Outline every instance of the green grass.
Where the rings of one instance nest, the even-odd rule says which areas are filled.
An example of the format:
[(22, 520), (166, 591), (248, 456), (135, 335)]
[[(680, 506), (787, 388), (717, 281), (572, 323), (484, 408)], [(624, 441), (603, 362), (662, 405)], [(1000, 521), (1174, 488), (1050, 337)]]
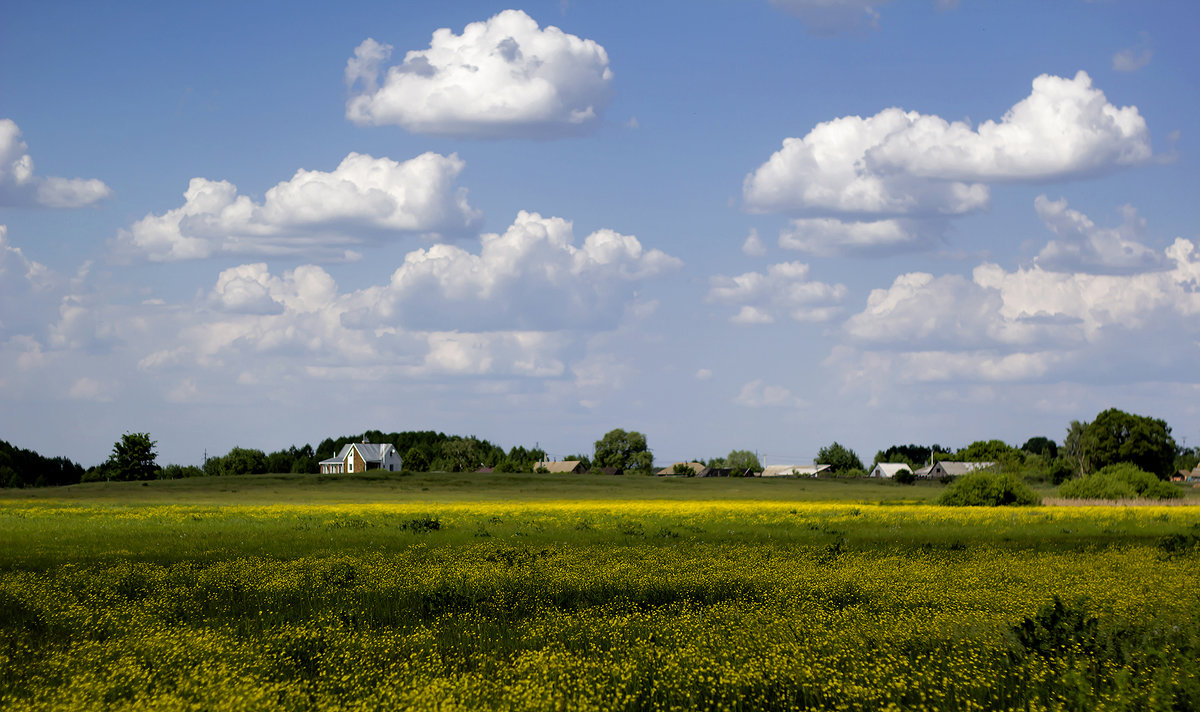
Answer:
[(369, 473), (361, 476), (267, 476), (85, 485), (0, 493), (0, 709), (804, 709), (1194, 709), (1200, 706), (1200, 682), (1192, 670), (1200, 651), (1200, 507), (1041, 507), (1010, 509), (944, 508), (930, 503), (943, 489), (937, 482), (907, 487), (879, 481), (701, 479), (509, 474), (470, 475)]

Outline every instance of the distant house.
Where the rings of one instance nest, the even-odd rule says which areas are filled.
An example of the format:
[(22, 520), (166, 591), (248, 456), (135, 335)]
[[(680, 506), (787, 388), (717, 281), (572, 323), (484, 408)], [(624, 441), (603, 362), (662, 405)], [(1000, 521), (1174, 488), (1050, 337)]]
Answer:
[(939, 461), (933, 465), (929, 472), (926, 476), (931, 478), (954, 477), (960, 476), (971, 472), (995, 467), (996, 462), (963, 462)]
[(763, 477), (815, 477), (829, 469), (832, 465), (824, 464), (818, 464), (816, 465), (773, 465), (765, 467), (761, 475)]
[(577, 474), (586, 472), (583, 461), (568, 460), (566, 461), (539, 461), (534, 468), (536, 470), (544, 468), (551, 473), (566, 473)]
[(930, 473), (934, 466), (932, 465), (927, 465), (916, 470), (912, 473), (919, 479), (929, 478), (931, 477)]
[(870, 473), (868, 477), (877, 478), (892, 478), (901, 470), (909, 470), (910, 472), (914, 469), (905, 463), (877, 463)]
[(402, 467), (402, 459), (393, 444), (374, 444), (365, 442), (345, 444), (336, 457), (320, 461), (319, 465), (321, 474), (337, 474), (363, 472), (370, 469), (380, 469), (390, 471), (399, 471)]
[(698, 462), (677, 462), (656, 472), (659, 475), (673, 475), (677, 474), (675, 470), (676, 466), (683, 466), (692, 469), (692, 476), (697, 476), (701, 477), (710, 476), (708, 467), (702, 463)]

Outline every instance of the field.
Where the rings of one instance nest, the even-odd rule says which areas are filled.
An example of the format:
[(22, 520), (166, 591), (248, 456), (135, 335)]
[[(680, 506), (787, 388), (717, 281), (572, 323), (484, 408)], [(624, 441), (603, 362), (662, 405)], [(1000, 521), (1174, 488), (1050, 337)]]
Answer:
[(377, 475), (346, 478), (273, 476), (84, 485), (56, 490), (0, 491), (0, 709), (749, 709), (1060, 709), (1087, 710), (1200, 709), (1200, 507), (1052, 507), (988, 510), (933, 507), (939, 484), (903, 487), (884, 482), (781, 481), (530, 475)]

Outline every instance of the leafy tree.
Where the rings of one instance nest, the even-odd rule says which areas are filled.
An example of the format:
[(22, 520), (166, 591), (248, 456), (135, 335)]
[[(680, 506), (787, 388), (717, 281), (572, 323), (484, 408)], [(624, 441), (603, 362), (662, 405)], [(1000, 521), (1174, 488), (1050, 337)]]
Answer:
[(230, 475), (263, 474), (268, 471), (268, 463), (266, 455), (261, 450), (237, 447), (233, 447), (221, 460), (221, 474)]
[(871, 466), (873, 466), (881, 462), (904, 463), (916, 468), (925, 465), (935, 452), (946, 452), (950, 449), (937, 444), (928, 446), (913, 444), (893, 445), (885, 450), (877, 451)]
[(403, 459), (403, 465), (404, 469), (416, 472), (421, 472), (426, 471), (429, 465), (429, 460), (427, 452), (419, 446), (414, 446), (409, 448)]
[(1026, 441), (1021, 450), (1027, 453), (1039, 455), (1049, 460), (1055, 459), (1058, 455), (1058, 446), (1056, 442), (1046, 437), (1040, 436), (1035, 436)]
[(916, 481), (916, 476), (912, 471), (906, 468), (902, 468), (893, 475), (893, 481), (902, 485), (913, 485)]
[(864, 470), (862, 462), (854, 451), (843, 446), (835, 441), (830, 445), (820, 449), (813, 464), (830, 464), (830, 474), (839, 474), (853, 469)]
[(981, 461), (988, 461), (997, 462), (1015, 459), (1018, 463), (1024, 460), (1022, 452), (997, 439), (985, 441), (977, 441), (958, 451), (955, 459), (962, 462)]
[(1070, 464), (1076, 476), (1085, 476), (1091, 472), (1091, 455), (1092, 445), (1086, 434), (1089, 424), (1085, 421), (1078, 421), (1072, 420), (1069, 425), (1062, 450), (1062, 454)]
[(724, 459), (724, 467), (737, 471), (751, 470), (755, 472), (761, 472), (763, 468), (759, 460), (755, 454), (748, 450), (741, 450), (733, 449)]
[(1188, 449), (1181, 446), (1177, 453), (1174, 465), (1174, 470), (1182, 470), (1191, 471), (1200, 465), (1200, 447)]
[(155, 442), (151, 439), (148, 433), (125, 433), (120, 440), (115, 443), (108, 461), (108, 477), (117, 480), (146, 480), (155, 479), (160, 468), (156, 462)]
[(1098, 470), (1112, 464), (1127, 462), (1166, 480), (1172, 474), (1177, 447), (1171, 435), (1171, 428), (1162, 420), (1127, 413), (1112, 407), (1100, 413), (1086, 428), (1083, 435), (1088, 447), (1089, 466), (1088, 472)]
[(650, 474), (654, 460), (648, 449), (645, 435), (636, 431), (627, 431), (618, 428), (610, 431), (600, 440), (595, 442), (592, 462), (595, 467), (615, 467), (620, 473), (633, 472), (641, 474)]

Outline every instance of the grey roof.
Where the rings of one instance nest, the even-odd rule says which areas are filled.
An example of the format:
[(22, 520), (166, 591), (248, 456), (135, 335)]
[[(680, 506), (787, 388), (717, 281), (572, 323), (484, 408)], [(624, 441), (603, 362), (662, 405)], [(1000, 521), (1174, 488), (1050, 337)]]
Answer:
[(819, 464), (815, 465), (773, 465), (765, 467), (761, 475), (763, 477), (813, 476), (829, 468), (829, 464)]
[(947, 474), (956, 476), (961, 475), (978, 470), (994, 466), (996, 462), (966, 462), (940, 461), (939, 464)]
[(356, 448), (362, 458), (366, 461), (382, 461), (388, 449), (393, 447), (389, 444), (355, 443), (350, 443), (343, 446), (335, 457), (326, 460), (322, 460), (319, 464), (335, 464), (343, 462), (352, 448)]

